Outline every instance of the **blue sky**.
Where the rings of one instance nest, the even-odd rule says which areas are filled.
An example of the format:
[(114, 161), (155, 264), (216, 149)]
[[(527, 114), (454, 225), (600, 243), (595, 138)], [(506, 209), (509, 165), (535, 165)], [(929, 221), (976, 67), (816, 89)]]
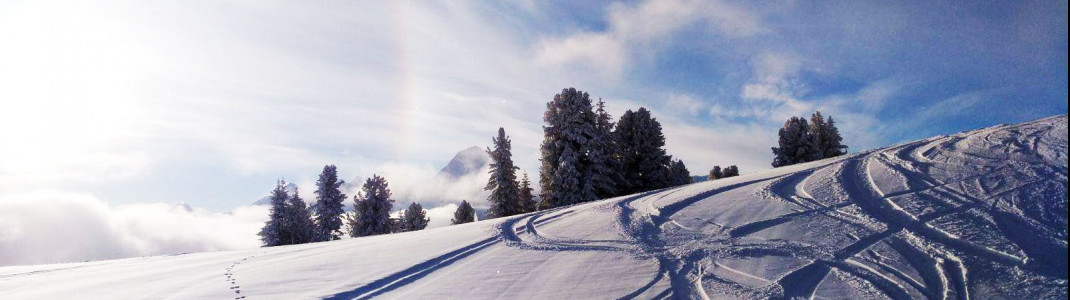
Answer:
[(739, 164), (744, 174), (768, 168), (777, 129), (786, 117), (821, 111), (836, 118), (852, 152), (934, 135), (1067, 113), (1067, 1), (1002, 1), (980, 4), (974, 1), (720, 1), (652, 0), (624, 2), (534, 1), (334, 1), (317, 3), (266, 1), (3, 1), (0, 7), (0, 135), (0, 194), (12, 197), (43, 191), (88, 195), (110, 204), (185, 202), (212, 211), (226, 211), (266, 195), (278, 177), (299, 183), (309, 199), (314, 178), (325, 163), (337, 164), (344, 178), (384, 173), (399, 192), (436, 173), (457, 151), (472, 146), (487, 146), (500, 125), (512, 136), (516, 164), (535, 177), (544, 103), (564, 87), (577, 87), (607, 101), (615, 117), (627, 109), (647, 106), (664, 125), (670, 154), (683, 159), (693, 174), (703, 174), (714, 165)]

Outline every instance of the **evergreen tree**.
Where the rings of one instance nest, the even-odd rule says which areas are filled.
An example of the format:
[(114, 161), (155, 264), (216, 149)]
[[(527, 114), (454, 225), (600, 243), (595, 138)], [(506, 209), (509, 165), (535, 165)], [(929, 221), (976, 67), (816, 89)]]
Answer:
[[(355, 210), (343, 214), (343, 218), (345, 222), (347, 230), (346, 233), (351, 237), (359, 237), (357, 234), (360, 227), (360, 216)], [(357, 205), (354, 203), (354, 207)], [(356, 198), (353, 199), (356, 201)]]
[(722, 178), (732, 177), (739, 176), (739, 171), (737, 166), (733, 165), (726, 167), (723, 173)]
[(715, 180), (724, 177), (720, 166), (714, 166), (710, 171), (706, 179), (710, 181)]
[(564, 206), (584, 202), (581, 186), (581, 162), (579, 158), (581, 154), (578, 151), (571, 148), (565, 148), (560, 159), (560, 165), (553, 179), (553, 183), (552, 188), (557, 190), (547, 196), (551, 199), (550, 206), (555, 207)]
[(312, 237), (314, 230), (314, 224), (311, 218), (310, 212), (307, 208), (305, 203), (299, 195), (298, 190), (295, 188), (293, 196), (289, 198), (287, 218), (287, 224), (290, 229), (290, 244), (300, 244), (312, 242)]
[(475, 211), (471, 205), (464, 199), (455, 211), (454, 216), (451, 220), (451, 224), (454, 225), (473, 222), (475, 221)]
[(838, 130), (832, 117), (830, 115), (821, 132), (822, 139), (818, 142), (820, 150), (821, 148), (823, 158), (829, 158), (844, 155), (846, 154), (848, 148), (846, 145), (842, 145), (842, 138)]
[(317, 181), (317, 189), (314, 194), (317, 194), (315, 232), (314, 230), (313, 241), (326, 241), (338, 239), (342, 225), (341, 215), (344, 214), (343, 202), (347, 196), (338, 189), (346, 182), (338, 180), (336, 167), (333, 165), (327, 165), (323, 169)]
[(511, 141), (505, 134), (504, 128), (500, 128), (497, 137), (492, 139), (494, 146), (493, 150), (488, 148), (487, 151), (492, 161), (490, 165), (490, 177), (485, 189), (491, 192), (487, 199), (490, 204), (489, 216), (493, 217), (501, 217), (515, 215), (523, 212), (524, 208), (519, 197), (520, 196), (519, 189), (517, 185), (516, 170), (511, 158)]
[(617, 152), (617, 146), (613, 138), (613, 125), (612, 118), (605, 109), (605, 102), (599, 99), (594, 115), (594, 135), (585, 145), (587, 155), (590, 164), (588, 182), (585, 186), (589, 186), (595, 195), (595, 199), (603, 199), (618, 195), (618, 183), (623, 181), (620, 163), (615, 156)]
[(818, 159), (824, 158), (825, 149), (823, 147), (826, 143), (827, 136), (825, 134), (827, 130), (825, 120), (819, 111), (815, 111), (810, 118), (809, 128), (808, 132), (811, 136), (813, 141), (819, 152)]
[(401, 232), (416, 231), (425, 229), (430, 221), (422, 207), (419, 203), (413, 202), (399, 217), (399, 231)]
[(275, 188), (272, 192), (270, 199), (271, 206), (269, 210), (269, 219), (259, 233), (260, 239), (266, 247), (285, 245), (288, 241), (286, 237), (290, 235), (289, 234), (286, 222), (287, 216), (287, 201), (289, 197), (286, 190), (284, 181), (278, 180)]
[(353, 223), (351, 236), (358, 237), (392, 233), (394, 230), (390, 214), (394, 201), (386, 179), (374, 174), (372, 178), (368, 178), (362, 187), (361, 191), (354, 200), (354, 211), (356, 220)]
[(672, 162), (670, 168), (670, 173), (672, 177), (671, 182), (672, 186), (676, 186), (688, 184), (692, 183), (693, 179), (690, 174), (682, 160), (676, 160)]
[(842, 139), (839, 134), (838, 130), (835, 126), (834, 120), (830, 116), (827, 122), (818, 110), (811, 117), (810, 128), (809, 132), (813, 137), (815, 144), (821, 153), (820, 158), (829, 158), (845, 154), (847, 146), (841, 145)]
[(643, 107), (634, 112), (630, 110), (625, 112), (617, 123), (614, 136), (617, 144), (618, 154), (622, 167), (625, 187), (622, 194), (629, 194), (663, 188), (670, 185), (669, 165), (671, 161), (664, 148), (665, 140), (660, 123)]
[[(595, 178), (596, 171), (589, 155), (592, 149), (598, 149), (597, 145), (590, 144), (598, 137), (596, 122), (598, 118), (592, 110), (590, 97), (587, 93), (571, 88), (563, 90), (547, 103), (547, 110), (544, 115), (544, 140), (541, 146), (541, 164), (540, 173), (541, 199), (550, 207), (564, 206), (598, 199), (597, 191), (606, 187), (598, 184), (603, 180)], [(596, 152), (595, 160), (602, 161)]]
[(790, 165), (812, 161), (819, 159), (822, 155), (815, 142), (813, 135), (811, 135), (808, 123), (805, 118), (791, 117), (778, 132), (778, 147), (771, 148), (775, 156), (772, 166), (777, 167)]
[(519, 190), (519, 199), (521, 203), (524, 212), (533, 212), (537, 209), (536, 205), (537, 205), (533, 192), (534, 192), (532, 187), (527, 173), (525, 172), (521, 180)]

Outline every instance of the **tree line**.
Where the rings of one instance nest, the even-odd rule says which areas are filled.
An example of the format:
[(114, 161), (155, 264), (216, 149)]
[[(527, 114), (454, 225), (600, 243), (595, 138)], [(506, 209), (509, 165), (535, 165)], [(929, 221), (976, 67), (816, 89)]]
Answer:
[[(345, 235), (356, 237), (414, 231), (425, 229), (430, 221), (421, 205), (415, 201), (406, 209), (398, 212), (395, 218), (390, 213), (395, 202), (392, 196), (387, 180), (382, 176), (374, 175), (366, 180), (357, 195), (353, 196), (353, 210), (347, 213), (343, 208), (343, 203), (347, 197), (340, 189), (346, 182), (338, 179), (336, 165), (326, 165), (317, 180), (316, 201), (311, 208), (307, 207), (296, 189), (292, 195), (287, 192), (285, 181), (279, 180), (270, 196), (269, 219), (258, 234), (264, 246), (277, 246), (336, 240)], [(467, 202), (463, 202), (461, 207), (469, 209), (454, 217), (454, 224), (474, 221), (474, 211)]]
[[(588, 93), (572, 88), (565, 88), (546, 104), (538, 183), (541, 191), (536, 199), (531, 180), (526, 172), (519, 178), (512, 157), (511, 140), (502, 127), (491, 140), (493, 146), (486, 149), (491, 161), (488, 182), (484, 189), (489, 192), (487, 218), (496, 218), (692, 183), (693, 179), (684, 162), (667, 154), (662, 126), (647, 108), (629, 109), (614, 122), (601, 99), (594, 103)], [(344, 224), (348, 236), (357, 237), (425, 229), (430, 220), (420, 204), (415, 202), (394, 217), (390, 215), (394, 202), (386, 179), (377, 175), (367, 179), (354, 201), (352, 212), (346, 213), (341, 206), (346, 197), (339, 189), (345, 182), (337, 179), (337, 168), (327, 164), (317, 180), (316, 203), (309, 209), (295, 190), (292, 196), (287, 193), (284, 182), (280, 180), (272, 192), (270, 218), (259, 234), (265, 246), (271, 246), (335, 240), (340, 238)], [(774, 168), (847, 154), (845, 146), (832, 118), (825, 119), (819, 112), (815, 112), (808, 123), (805, 118), (791, 117), (778, 132), (778, 147), (772, 147)], [(453, 214), (452, 225), (477, 221), (475, 209), (464, 199)], [(740, 176), (738, 166), (732, 165), (722, 168), (715, 165), (706, 176), (708, 180)]]

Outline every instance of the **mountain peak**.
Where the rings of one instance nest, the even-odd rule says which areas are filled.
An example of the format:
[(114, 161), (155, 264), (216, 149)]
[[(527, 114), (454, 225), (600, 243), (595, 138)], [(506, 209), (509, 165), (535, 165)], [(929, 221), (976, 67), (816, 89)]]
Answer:
[(490, 159), (485, 150), (477, 146), (472, 146), (457, 153), (449, 163), (439, 171), (438, 176), (454, 179), (479, 171), (489, 163)]

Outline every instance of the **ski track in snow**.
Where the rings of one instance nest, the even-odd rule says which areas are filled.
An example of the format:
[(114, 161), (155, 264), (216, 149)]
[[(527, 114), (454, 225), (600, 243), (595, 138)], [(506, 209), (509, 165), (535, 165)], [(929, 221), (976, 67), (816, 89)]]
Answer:
[[(572, 259), (606, 256), (640, 276), (616, 288), (596, 290), (618, 279), (585, 278), (585, 282), (567, 282), (568, 286), (591, 286), (592, 293), (574, 292), (568, 297), (634, 299), (805, 299), (848, 298), (926, 299), (1017, 298), (1066, 298), (1067, 286), (1066, 198), (1067, 194), (1066, 115), (1015, 125), (1004, 125), (944, 136), (760, 173), (654, 191), (471, 224), (378, 238), (375, 243), (357, 244), (362, 239), (317, 244), (300, 248), (278, 247), (234, 257), (223, 273), (228, 291), (203, 290), (194, 295), (217, 295), (221, 298), (295, 298), (358, 299), (406, 297), (463, 297), (475, 291), (441, 286), (452, 277), (472, 278), (473, 283), (507, 280), (506, 286), (527, 285), (483, 271), (488, 261), (510, 261), (522, 256), (532, 258), (513, 269), (529, 281), (552, 281)], [(343, 277), (304, 289), (267, 284), (245, 265), (252, 263), (263, 269), (268, 259), (341, 260), (373, 254), (361, 250), (399, 242), (402, 237), (420, 234), (436, 240), (436, 232), (450, 236), (465, 233), (479, 238), (429, 244), (424, 258), (371, 266), (378, 276), (348, 280), (343, 275), (363, 270), (337, 270)], [(42, 282), (48, 277), (107, 268), (121, 264), (104, 262), (13, 272), (0, 272), (0, 298), (49, 295), (46, 289), (14, 288), (6, 295), (4, 288)], [(547, 298), (554, 294), (525, 289), (532, 294), (512, 295), (509, 290), (492, 290), (480, 297)], [(184, 282), (195, 283), (207, 277), (192, 272)], [(303, 276), (302, 265), (294, 265), (293, 276)], [(542, 286), (551, 291), (567, 286)]]

